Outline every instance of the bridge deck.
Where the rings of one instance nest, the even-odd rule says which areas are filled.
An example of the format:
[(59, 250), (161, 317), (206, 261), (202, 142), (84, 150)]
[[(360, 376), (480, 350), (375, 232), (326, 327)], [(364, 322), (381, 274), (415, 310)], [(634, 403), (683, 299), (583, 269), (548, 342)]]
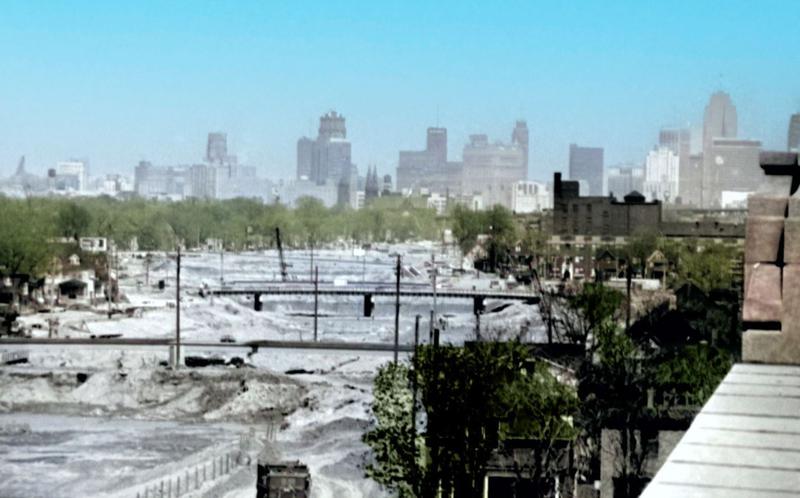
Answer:
[[(396, 296), (397, 292), (392, 288), (367, 288), (359, 287), (337, 288), (320, 288), (317, 292), (313, 288), (301, 287), (288, 288), (281, 287), (243, 288), (212, 289), (204, 291), (205, 294), (222, 296), (229, 295), (312, 295), (316, 294), (321, 295), (358, 296), (368, 295), (377, 296)], [(538, 303), (540, 298), (537, 294), (526, 292), (496, 291), (464, 290), (448, 289), (436, 292), (435, 297), (445, 299), (462, 299), (477, 298), (524, 301)], [(415, 290), (400, 289), (400, 297), (433, 297), (434, 293), (429, 290), (413, 289)]]

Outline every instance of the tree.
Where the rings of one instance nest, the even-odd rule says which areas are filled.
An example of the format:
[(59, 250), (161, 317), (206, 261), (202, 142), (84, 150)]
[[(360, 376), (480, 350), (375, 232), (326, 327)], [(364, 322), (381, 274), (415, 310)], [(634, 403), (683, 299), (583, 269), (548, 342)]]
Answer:
[(53, 235), (52, 226), (41, 211), (33, 209), (20, 202), (3, 199), (0, 203), (0, 209), (3, 213), (0, 217), (0, 272), (7, 275), (16, 274), (26, 274), (38, 276), (44, 273), (54, 253), (50, 239)]
[[(559, 383), (543, 365), (528, 362), (528, 352), (526, 346), (513, 342), (486, 342), (464, 346), (420, 347), (413, 360), (413, 369), (390, 364), (381, 369), (375, 381), (373, 409), (375, 425), (363, 438), (373, 450), (374, 463), (367, 467), (367, 475), (403, 496), (435, 497), (452, 495), (458, 498), (474, 498), (482, 496), (487, 463), (506, 438), (529, 437), (540, 439), (545, 450), (537, 453), (534, 465), (527, 469), (520, 468), (520, 478), (545, 480), (553, 474), (554, 440), (574, 437), (569, 416), (573, 414), (577, 400), (570, 388)], [(417, 435), (412, 422), (412, 382), (418, 386), (423, 432)]]
[(372, 449), (374, 461), (366, 466), (366, 475), (388, 489), (397, 492), (400, 498), (415, 496), (412, 486), (414, 479), (414, 473), (418, 465), (415, 448), (417, 439), (412, 423), (413, 398), (409, 383), (410, 369), (401, 363), (390, 363), (380, 368), (374, 381), (372, 410), (374, 427), (364, 435), (363, 439)]
[(64, 237), (73, 238), (76, 242), (82, 234), (83, 236), (86, 230), (90, 225), (92, 220), (92, 216), (89, 210), (85, 207), (75, 202), (69, 202), (61, 207), (58, 212), (57, 221), (57, 227), (60, 234)]
[(504, 387), (502, 394), (503, 403), (508, 413), (501, 425), (502, 439), (523, 438), (534, 442), (533, 447), (526, 452), (525, 458), (520, 458), (519, 451), (510, 451), (510, 456), (514, 461), (517, 480), (516, 490), (531, 489), (543, 494), (559, 471), (558, 463), (564, 446), (558, 443), (574, 441), (577, 436), (577, 431), (572, 422), (572, 415), (578, 411), (578, 400), (574, 389), (558, 381), (543, 362), (536, 362), (533, 366), (522, 371), (522, 375), (512, 383)]

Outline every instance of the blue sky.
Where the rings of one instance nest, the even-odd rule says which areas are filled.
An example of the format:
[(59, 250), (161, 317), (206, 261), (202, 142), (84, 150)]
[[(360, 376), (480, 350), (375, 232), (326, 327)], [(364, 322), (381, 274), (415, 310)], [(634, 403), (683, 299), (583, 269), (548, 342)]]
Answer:
[(140, 158), (159, 164), (191, 163), (202, 159), (207, 131), (228, 131), (230, 148), (268, 178), (292, 177), (297, 137), (314, 133), (318, 116), (331, 108), (345, 114), (355, 162), (362, 168), (371, 163), (394, 175), (398, 150), (422, 148), (426, 128), (437, 123), (448, 128), (451, 157), (458, 158), (469, 133), (487, 132), (492, 139), (509, 140), (515, 119), (526, 118), (531, 132), (530, 178), (546, 179), (565, 167), (570, 142), (606, 147), (606, 164), (642, 160), (663, 126), (700, 125), (704, 106), (712, 90), (728, 90), (739, 112), (739, 135), (763, 140), (767, 148), (785, 148), (789, 114), (800, 111), (800, 1), (629, 1), (514, 2), (428, 1), (369, 2), (233, 1), (44, 2), (7, 0), (0, 11), (0, 174), (11, 174), (21, 154), (26, 154), (30, 171), (42, 172), (62, 158), (88, 157), (94, 172), (131, 171)]

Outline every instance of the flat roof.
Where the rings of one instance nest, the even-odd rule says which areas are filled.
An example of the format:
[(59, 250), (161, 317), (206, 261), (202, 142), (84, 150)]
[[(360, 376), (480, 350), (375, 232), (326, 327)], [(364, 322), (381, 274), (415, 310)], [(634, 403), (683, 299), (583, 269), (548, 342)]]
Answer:
[(708, 401), (641, 497), (646, 498), (676, 497), (721, 498), (777, 497), (798, 496), (800, 488), (800, 367), (775, 365), (737, 364), (731, 370)]

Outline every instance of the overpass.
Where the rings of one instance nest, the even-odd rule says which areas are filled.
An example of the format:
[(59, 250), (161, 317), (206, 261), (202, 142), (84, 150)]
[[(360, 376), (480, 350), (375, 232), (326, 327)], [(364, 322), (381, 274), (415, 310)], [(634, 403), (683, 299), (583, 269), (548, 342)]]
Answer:
[(320, 296), (363, 296), (366, 305), (374, 297), (424, 298), (451, 299), (472, 299), (476, 312), (483, 310), (485, 300), (490, 299), (520, 301), (530, 304), (538, 304), (541, 297), (533, 292), (489, 290), (446, 289), (434, 291), (417, 287), (411, 288), (400, 288), (399, 293), (395, 287), (388, 283), (382, 286), (351, 286), (315, 288), (304, 285), (278, 285), (259, 287), (225, 287), (200, 290), (201, 296), (231, 296), (252, 295), (254, 299), (254, 308), (257, 312), (262, 310), (261, 296), (278, 295), (276, 296), (297, 295)]

